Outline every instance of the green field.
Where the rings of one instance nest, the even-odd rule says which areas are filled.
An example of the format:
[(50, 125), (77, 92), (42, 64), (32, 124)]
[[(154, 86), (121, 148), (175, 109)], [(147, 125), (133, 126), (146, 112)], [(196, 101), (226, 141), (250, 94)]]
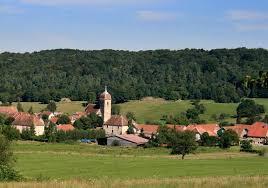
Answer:
[[(189, 100), (175, 101), (176, 102), (171, 101), (167, 101), (156, 99), (155, 100), (135, 101), (131, 101), (120, 105), (123, 113), (132, 112), (136, 115), (137, 121), (140, 123), (144, 123), (149, 120), (150, 121), (160, 120), (163, 115), (175, 115), (184, 112), (188, 109), (192, 107)], [(206, 108), (205, 114), (200, 117), (208, 122), (215, 122), (210, 118), (214, 114), (219, 115), (223, 113), (230, 115), (236, 115), (236, 109), (239, 103), (216, 103), (210, 100), (201, 100), (201, 102)], [(268, 99), (253, 99), (259, 104), (263, 104), (268, 111)], [(231, 122), (235, 122), (235, 118), (228, 118), (227, 121)]]
[(258, 175), (268, 175), (268, 158), (259, 157), (255, 154), (240, 153), (236, 147), (228, 150), (223, 150), (216, 148), (202, 148), (195, 154), (187, 156), (185, 160), (181, 160), (179, 156), (173, 156), (169, 155), (169, 150), (164, 148), (152, 148), (148, 149), (140, 148), (128, 148), (97, 146), (93, 145), (81, 144), (67, 145), (69, 144), (51, 144), (32, 142), (19, 142), (13, 145), (17, 159), (16, 167), (25, 177), (32, 178), (45, 177), (49, 179), (89, 179), (87, 178), (99, 179), (103, 177), (118, 179), (131, 179), (154, 178), (194, 177), (207, 176)]
[[(123, 104), (120, 104), (122, 113), (125, 114), (128, 112), (134, 112), (138, 123), (144, 123), (147, 121), (153, 121), (160, 120), (163, 115), (175, 115), (184, 112), (188, 109), (192, 107), (189, 100), (175, 101), (167, 101), (160, 99), (154, 99), (150, 100), (131, 101)], [(215, 122), (210, 118), (214, 114), (219, 115), (223, 113), (231, 115), (236, 115), (236, 109), (238, 105), (237, 103), (216, 103), (210, 100), (202, 100), (201, 103), (205, 105), (206, 109), (205, 114), (200, 117), (208, 122)], [(57, 103), (57, 110), (65, 113), (72, 114), (79, 111), (84, 111), (84, 107), (82, 105), (83, 101), (74, 101), (67, 103), (61, 102)], [(24, 110), (28, 110), (32, 105), (34, 112), (39, 112), (47, 106), (36, 102), (22, 102), (22, 107), (23, 105)], [(268, 99), (253, 99), (259, 104), (263, 104), (268, 111)], [(235, 122), (235, 119), (231, 118), (228, 118), (227, 121), (231, 122)], [(13, 105), (17, 105), (14, 102)]]
[(243, 153), (239, 152), (239, 148), (235, 147), (225, 150), (217, 148), (212, 148), (200, 147), (195, 154), (188, 155), (183, 161), (180, 156), (169, 155), (170, 150), (166, 148), (134, 148), (112, 147), (84, 144), (52, 144), (36, 142), (25, 142), (20, 141), (12, 143), (12, 147), (17, 160), (15, 167), (26, 179), (26, 182), (12, 183), (0, 183), (0, 187), (116, 187), (120, 186), (127, 187), (183, 187), (187, 188), (194, 187), (224, 187), (253, 187), (267, 187), (268, 183), (268, 157), (260, 157), (255, 154)]

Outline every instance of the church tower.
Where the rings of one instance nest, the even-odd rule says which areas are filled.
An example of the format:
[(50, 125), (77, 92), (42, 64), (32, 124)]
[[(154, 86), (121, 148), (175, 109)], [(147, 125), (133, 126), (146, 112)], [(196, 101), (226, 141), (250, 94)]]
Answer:
[(107, 86), (105, 86), (105, 90), (100, 96), (100, 107), (102, 115), (102, 116), (104, 123), (111, 118), (111, 95), (109, 94), (107, 90)]

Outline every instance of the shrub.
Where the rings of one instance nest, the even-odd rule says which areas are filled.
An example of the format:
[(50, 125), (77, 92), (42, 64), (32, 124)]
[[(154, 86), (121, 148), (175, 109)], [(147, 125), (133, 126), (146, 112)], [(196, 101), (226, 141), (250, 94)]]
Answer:
[(250, 140), (242, 140), (241, 142), (241, 146), (239, 147), (241, 147), (240, 151), (243, 151), (248, 152), (252, 151), (252, 147), (253, 148), (251, 143), (253, 142)]
[(260, 157), (261, 156), (265, 156), (267, 154), (267, 150), (264, 148), (258, 151), (260, 152), (258, 153)]
[(0, 181), (18, 181), (22, 179), (22, 178), (17, 171), (16, 171), (11, 167), (8, 165), (0, 165)]

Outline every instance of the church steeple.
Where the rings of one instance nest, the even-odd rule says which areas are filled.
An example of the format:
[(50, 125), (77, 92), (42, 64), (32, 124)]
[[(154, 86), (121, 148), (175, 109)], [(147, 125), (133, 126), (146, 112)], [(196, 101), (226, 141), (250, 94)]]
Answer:
[(110, 94), (109, 94), (107, 90), (107, 86), (105, 86), (105, 90), (100, 96), (100, 104), (102, 105), (100, 105), (103, 121), (105, 122), (111, 118), (111, 99), (112, 99)]

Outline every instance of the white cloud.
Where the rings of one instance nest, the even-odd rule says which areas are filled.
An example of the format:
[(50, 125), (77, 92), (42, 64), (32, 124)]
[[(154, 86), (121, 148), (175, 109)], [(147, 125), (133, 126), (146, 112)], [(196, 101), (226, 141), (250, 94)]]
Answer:
[(8, 5), (0, 5), (0, 14), (20, 14), (24, 12), (24, 10), (20, 9), (20, 8)]
[(245, 20), (243, 21), (250, 20), (268, 20), (268, 13), (264, 12), (257, 11), (241, 10), (231, 10), (233, 11), (228, 11), (227, 13), (227, 17), (232, 20), (235, 21), (241, 21)]
[(137, 12), (137, 16), (140, 20), (145, 21), (155, 22), (162, 21), (170, 21), (175, 20), (178, 16), (179, 15), (173, 12), (168, 12), (152, 11), (146, 10), (144, 11), (139, 11)]
[(130, 3), (135, 4), (139, 3), (139, 4), (143, 3), (152, 2), (157, 2), (161, 0), (138, 0), (140, 1), (134, 0), (19, 0), (23, 3), (39, 5), (50, 6), (70, 5), (93, 5), (91, 4), (98, 5), (103, 5), (124, 4), (128, 4)]

